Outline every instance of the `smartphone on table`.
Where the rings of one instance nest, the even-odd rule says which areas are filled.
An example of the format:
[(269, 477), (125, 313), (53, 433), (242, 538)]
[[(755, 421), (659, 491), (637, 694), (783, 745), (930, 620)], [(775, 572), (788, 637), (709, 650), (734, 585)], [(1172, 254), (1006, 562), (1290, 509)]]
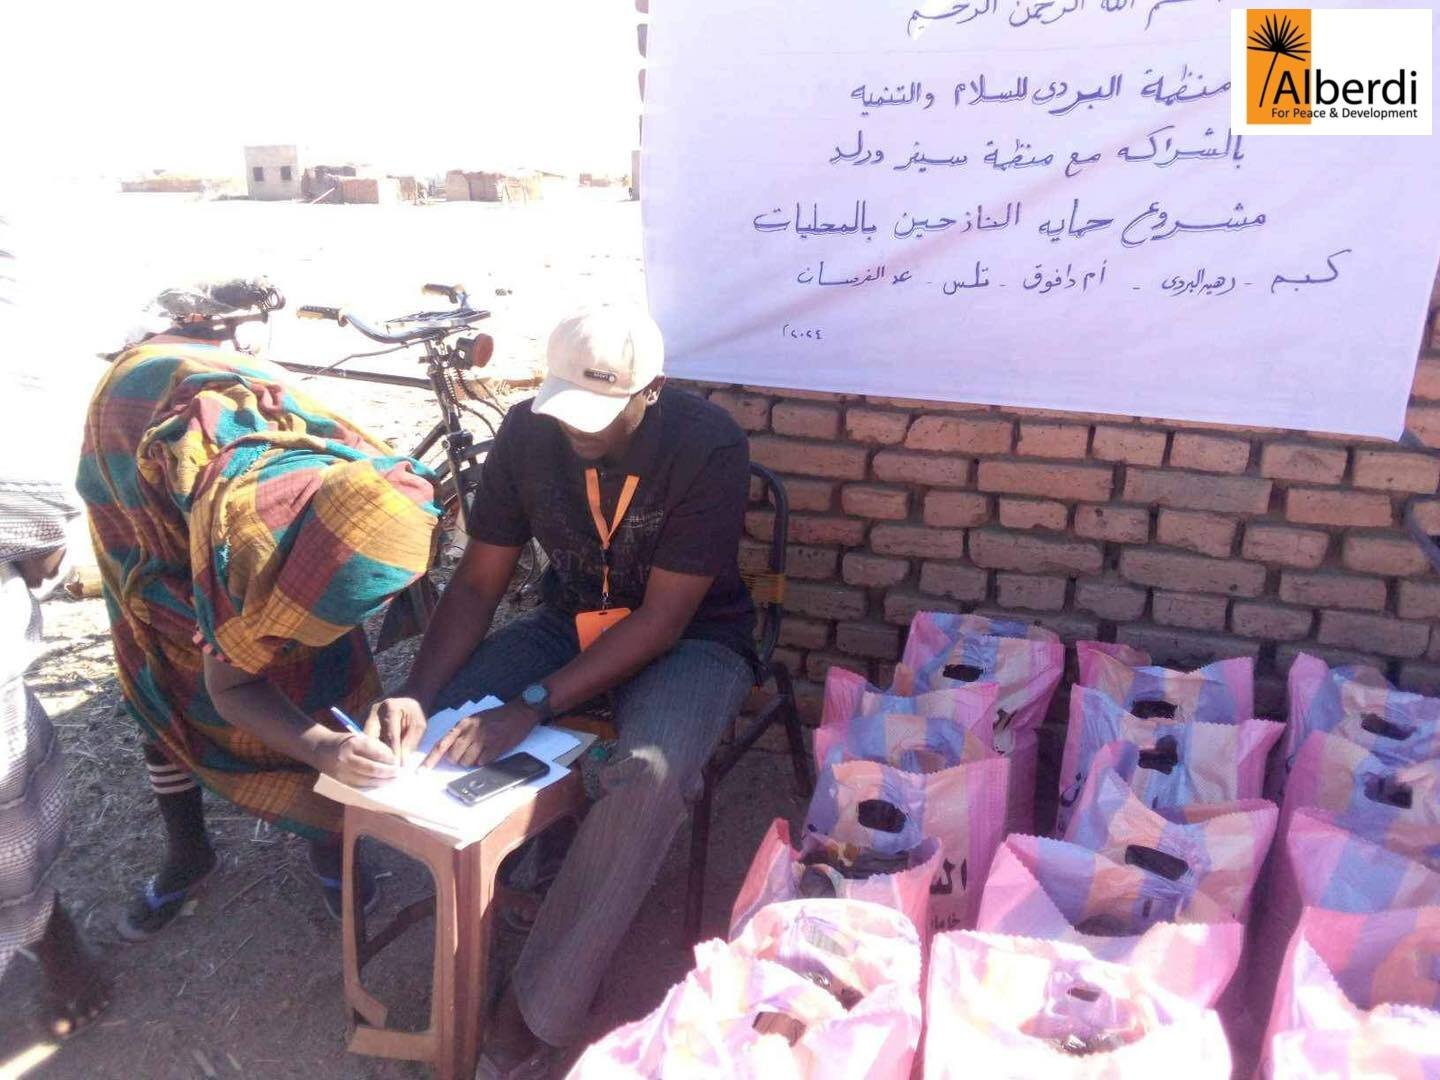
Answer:
[(448, 792), (465, 805), (472, 806), (484, 799), (528, 782), (546, 773), (549, 767), (538, 758), (526, 752), (519, 752), (469, 772), (449, 782), (446, 786)]

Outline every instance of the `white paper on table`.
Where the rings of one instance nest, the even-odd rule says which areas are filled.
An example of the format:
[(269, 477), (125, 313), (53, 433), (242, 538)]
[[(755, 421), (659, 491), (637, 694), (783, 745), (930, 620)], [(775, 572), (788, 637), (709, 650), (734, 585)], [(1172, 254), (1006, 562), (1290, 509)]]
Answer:
[(416, 756), (420, 760), (463, 718), (499, 707), (504, 703), (498, 698), (490, 694), (479, 701), (468, 701), (462, 705), (435, 713), (428, 719), (425, 734), (416, 750)]
[(521, 806), (534, 799), (536, 792), (564, 777), (570, 770), (556, 761), (574, 749), (583, 741), (576, 734), (546, 725), (539, 725), (509, 755), (527, 752), (548, 764), (548, 771), (537, 779), (467, 807), (445, 791), (448, 783), (472, 770), (446, 762), (431, 768), (419, 767), (418, 762), (460, 719), (498, 706), (501, 702), (492, 697), (435, 714), (430, 719), (424, 739), (399, 777), (377, 787), (358, 789), (321, 774), (313, 790), (335, 801), (401, 816), (454, 839), (460, 847), (484, 837)]

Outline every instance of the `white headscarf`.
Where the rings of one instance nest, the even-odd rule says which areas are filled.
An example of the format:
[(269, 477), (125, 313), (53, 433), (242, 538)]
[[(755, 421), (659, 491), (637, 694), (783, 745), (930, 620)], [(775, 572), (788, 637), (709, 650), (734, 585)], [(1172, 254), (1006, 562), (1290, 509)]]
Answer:
[(66, 544), (69, 526), (83, 513), (73, 485), (79, 427), (83, 420), (80, 394), (61, 395), (29, 365), (20, 367), (11, 356), (9, 364), (0, 364), (0, 565), (44, 553)]
[(66, 544), (68, 526), (81, 512), (72, 491), (58, 482), (8, 476), (0, 471), (0, 563), (7, 563), (52, 551)]
[(66, 544), (68, 527), (82, 512), (72, 484), (86, 388), (67, 379), (52, 383), (45, 358), (30, 351), (10, 332), (22, 319), (15, 252), (16, 231), (0, 216), (0, 334), (0, 565), (43, 554)]

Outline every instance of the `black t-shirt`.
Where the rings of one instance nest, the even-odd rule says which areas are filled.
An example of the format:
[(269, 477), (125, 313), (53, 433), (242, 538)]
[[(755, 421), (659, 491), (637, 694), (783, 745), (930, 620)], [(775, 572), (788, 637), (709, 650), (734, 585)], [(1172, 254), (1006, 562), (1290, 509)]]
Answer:
[(474, 513), (473, 538), (500, 546), (518, 546), (536, 538), (551, 562), (544, 584), (545, 603), (568, 615), (600, 608), (603, 561), (600, 541), (585, 494), (586, 467), (599, 470), (602, 514), (611, 523), (626, 475), (640, 477), (630, 508), (611, 542), (611, 605), (639, 609), (651, 568), (715, 578), (683, 637), (720, 642), (754, 663), (754, 610), (738, 569), (738, 553), (749, 489), (749, 447), (743, 432), (723, 410), (694, 395), (666, 387), (648, 410), (621, 462), (586, 464), (575, 454), (555, 420), (533, 414), (530, 400), (511, 408), (485, 461)]

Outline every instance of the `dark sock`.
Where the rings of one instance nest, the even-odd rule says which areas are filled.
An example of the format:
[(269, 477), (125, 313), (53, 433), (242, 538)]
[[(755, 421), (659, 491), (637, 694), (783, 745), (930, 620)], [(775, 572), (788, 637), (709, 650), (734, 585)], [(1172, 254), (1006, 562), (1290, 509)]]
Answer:
[[(323, 839), (310, 840), (309, 861), (312, 870), (319, 878), (338, 883), (342, 881), (343, 869), (343, 847), (340, 835), (330, 835)], [(357, 851), (358, 886), (361, 907), (369, 912), (378, 898), (378, 882), (364, 855), (363, 844)], [(326, 906), (336, 919), (342, 918), (340, 892), (329, 884), (323, 886)]]
[(326, 878), (338, 881), (341, 877), (343, 865), (343, 851), (340, 839), (337, 835), (323, 839), (310, 841), (310, 863), (316, 873)]
[[(147, 743), (143, 751), (168, 843), (166, 862), (156, 877), (156, 892), (163, 895), (185, 889), (210, 870), (216, 859), (205, 828), (202, 789), (186, 774), (172, 764), (156, 746)], [(178, 791), (173, 789), (188, 781), (190, 786)]]
[(184, 889), (208, 872), (214, 865), (216, 857), (206, 832), (201, 789), (197, 786), (186, 791), (170, 794), (156, 794), (157, 805), (167, 834), (168, 848), (165, 864), (157, 876), (156, 892), (162, 895)]

